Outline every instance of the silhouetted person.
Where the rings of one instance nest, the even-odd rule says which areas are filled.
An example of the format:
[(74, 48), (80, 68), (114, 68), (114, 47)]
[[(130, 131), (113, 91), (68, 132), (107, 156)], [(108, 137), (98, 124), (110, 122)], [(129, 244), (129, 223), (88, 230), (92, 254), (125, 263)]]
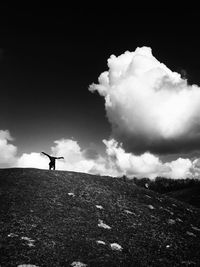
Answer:
[(44, 152), (40, 152), (43, 154), (49, 157), (50, 160), (49, 165), (49, 170), (53, 169), (54, 171), (55, 169), (55, 160), (58, 159), (64, 159), (64, 157), (53, 157)]

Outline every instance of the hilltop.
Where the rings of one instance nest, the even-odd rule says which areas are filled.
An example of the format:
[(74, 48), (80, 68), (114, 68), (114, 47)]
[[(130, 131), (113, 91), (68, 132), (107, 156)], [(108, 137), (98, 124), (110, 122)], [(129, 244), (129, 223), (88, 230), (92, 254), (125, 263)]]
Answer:
[(104, 177), (80, 173), (61, 171), (53, 171), (34, 169), (0, 169), (0, 266), (9, 267), (25, 264), (33, 264), (40, 267), (79, 266), (110, 266), (200, 266), (199, 252), (200, 248), (200, 210), (190, 205), (144, 188), (138, 187), (133, 181), (108, 177)]

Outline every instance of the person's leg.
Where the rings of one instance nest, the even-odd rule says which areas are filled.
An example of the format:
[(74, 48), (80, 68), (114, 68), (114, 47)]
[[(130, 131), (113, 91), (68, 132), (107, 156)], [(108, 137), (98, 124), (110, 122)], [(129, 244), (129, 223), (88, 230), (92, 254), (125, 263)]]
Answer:
[(49, 166), (49, 170), (53, 169), (52, 168), (52, 163), (50, 161)]

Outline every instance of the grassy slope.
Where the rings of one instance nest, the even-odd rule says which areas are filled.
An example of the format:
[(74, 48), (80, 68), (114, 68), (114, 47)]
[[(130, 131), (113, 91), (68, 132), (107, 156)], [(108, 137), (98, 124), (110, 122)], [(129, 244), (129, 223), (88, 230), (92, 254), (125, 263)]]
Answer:
[[(105, 177), (101, 177), (78, 173), (59, 171), (49, 171), (34, 169), (5, 169), (0, 171), (0, 266), (16, 266), (20, 264), (34, 264), (41, 267), (46, 266), (70, 266), (73, 261), (80, 261), (90, 266), (179, 266), (200, 266), (199, 252), (200, 248), (200, 210), (188, 205), (148, 190), (137, 187), (130, 181)], [(123, 251), (113, 251), (109, 243), (117, 243), (122, 246)], [(100, 219), (112, 228), (106, 229), (97, 226)], [(29, 242), (21, 237), (31, 237), (33, 246), (28, 246)], [(105, 241), (105, 245), (97, 244), (97, 240)], [(95, 205), (101, 205), (103, 209), (98, 209)], [(71, 191), (75, 196), (68, 195)], [(126, 210), (133, 212), (128, 214)]]
[(193, 187), (183, 189), (170, 192), (166, 194), (167, 196), (172, 197), (179, 200), (184, 202), (189, 203), (189, 204), (194, 206), (200, 208), (200, 187), (199, 185), (197, 186), (191, 186)]

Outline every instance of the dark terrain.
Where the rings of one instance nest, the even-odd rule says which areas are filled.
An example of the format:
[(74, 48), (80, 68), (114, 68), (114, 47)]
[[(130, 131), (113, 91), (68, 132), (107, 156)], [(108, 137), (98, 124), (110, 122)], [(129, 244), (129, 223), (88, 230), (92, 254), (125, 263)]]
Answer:
[[(151, 190), (176, 199), (194, 206), (195, 207), (200, 208), (200, 179), (176, 179), (160, 177), (158, 177), (154, 180), (150, 180), (149, 178), (135, 178), (133, 179), (134, 183), (140, 187), (145, 188), (147, 188)], [(126, 177), (123, 178), (127, 179)]]
[(200, 186), (192, 186), (194, 187), (186, 188), (181, 190), (177, 190), (166, 194), (168, 196), (179, 200), (183, 202), (189, 203), (189, 204), (194, 206), (200, 208)]
[[(57, 171), (50, 171), (35, 169), (0, 169), (0, 267), (10, 267), (25, 264), (32, 264), (39, 267), (80, 266), (108, 267), (117, 266), (200, 266), (200, 209), (161, 194), (136, 186), (132, 180), (96, 176), (80, 173)], [(119, 244), (112, 247), (112, 243)]]

